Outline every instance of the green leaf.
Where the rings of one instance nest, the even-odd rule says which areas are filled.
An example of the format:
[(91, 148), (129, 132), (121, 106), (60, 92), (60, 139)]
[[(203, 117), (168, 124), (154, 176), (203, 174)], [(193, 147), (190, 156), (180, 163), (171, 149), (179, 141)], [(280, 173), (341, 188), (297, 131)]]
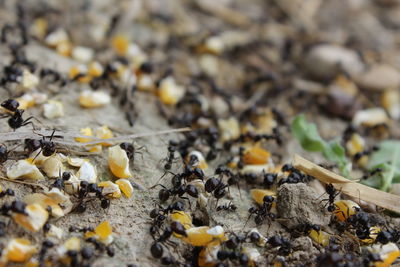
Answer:
[[(371, 171), (377, 168), (382, 168), (383, 170), (379, 175), (381, 182), (379, 189), (383, 191), (388, 191), (392, 183), (400, 183), (400, 141), (390, 140), (380, 142), (378, 151), (372, 153), (368, 162), (367, 168)], [(372, 179), (372, 177), (368, 179), (366, 180)]]
[(320, 136), (317, 129), (315, 124), (308, 123), (305, 118), (303, 114), (296, 116), (292, 123), (291, 128), (292, 132), (296, 138), (300, 143), (303, 149), (309, 151), (320, 152), (324, 150), (325, 146), (325, 142)]
[(324, 156), (327, 160), (331, 161), (338, 165), (340, 171), (343, 175), (347, 177), (351, 169), (351, 165), (348, 161), (345, 154), (345, 150), (340, 144), (339, 140), (334, 140), (328, 143), (322, 139), (318, 132), (316, 125), (312, 123), (308, 123), (304, 115), (300, 114), (301, 115), (296, 116), (292, 123), (291, 128), (293, 134), (300, 143), (303, 149), (314, 152), (322, 152)]

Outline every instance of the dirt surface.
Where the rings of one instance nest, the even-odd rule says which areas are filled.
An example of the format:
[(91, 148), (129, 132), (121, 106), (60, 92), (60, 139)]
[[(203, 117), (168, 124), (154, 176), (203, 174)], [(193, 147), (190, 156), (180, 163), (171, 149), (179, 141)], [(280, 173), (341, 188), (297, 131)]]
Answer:
[[(24, 118), (32, 116), (36, 128), (72, 132), (88, 127), (94, 129), (106, 125), (118, 136), (187, 127), (191, 127), (195, 133), (161, 135), (127, 140), (134, 143), (137, 152), (130, 164), (131, 175), (128, 179), (134, 187), (132, 197), (113, 199), (109, 208), (103, 209), (98, 201), (91, 201), (83, 213), (71, 212), (60, 218), (51, 218), (49, 222), (65, 230), (62, 239), (51, 239), (59, 247), (71, 236), (82, 237), (82, 233), (69, 233), (70, 226), (82, 228), (108, 221), (113, 229), (115, 256), (109, 258), (104, 251), (86, 263), (91, 266), (161, 266), (161, 261), (151, 256), (150, 247), (158, 237), (151, 236), (149, 230), (153, 222), (148, 213), (158, 205), (161, 186), (153, 187), (166, 174), (160, 183), (169, 188), (174, 174), (183, 173), (187, 160), (177, 156), (169, 173), (164, 171), (170, 139), (183, 142), (193, 139), (186, 152), (198, 150), (205, 156), (215, 150), (218, 157), (208, 161), (208, 168), (204, 168), (204, 181), (214, 176), (216, 167), (234, 157), (232, 170), (239, 179), (239, 186), (231, 185), (227, 193), (219, 200), (208, 194), (204, 204), (192, 197), (181, 200), (186, 203), (185, 212), (191, 215), (196, 226), (222, 226), (229, 237), (247, 235), (253, 228), (267, 238), (278, 235), (290, 241), (290, 253), (281, 253), (278, 247), (256, 246), (247, 240), (242, 248), (254, 249), (260, 254), (247, 266), (265, 266), (285, 263), (290, 266), (317, 266), (322, 255), (330, 255), (336, 251), (313, 240), (306, 234), (292, 230), (301, 223), (317, 224), (334, 239), (342, 255), (353, 254), (355, 266), (374, 266), (372, 262), (364, 263), (366, 246), (362, 246), (353, 229), (340, 231), (327, 207), (325, 187), (314, 178), (302, 183), (274, 184), (276, 207), (271, 210), (277, 217), (258, 224), (249, 215), (249, 207), (257, 207), (250, 194), (250, 189), (267, 187), (261, 181), (265, 172), (276, 172), (297, 153), (318, 164), (331, 165), (321, 155), (304, 151), (290, 132), (290, 123), (297, 114), (303, 113), (318, 126), (321, 136), (326, 139), (341, 138), (358, 110), (383, 106), (381, 96), (391, 89), (398, 93), (400, 85), (400, 55), (398, 49), (398, 35), (400, 2), (395, 0), (286, 1), (238, 0), (209, 1), (205, 0), (151, 0), (113, 1), (109, 0), (77, 1), (53, 1), (27, 0), (19, 5), (24, 15), (18, 14), (17, 1), (0, 1), (0, 25), (18, 25), (18, 21), (24, 21), (30, 41), (19, 48), (36, 67), (32, 72), (39, 77), (43, 68), (55, 70), (66, 80), (65, 84), (42, 77), (39, 84), (29, 89), (21, 88), (21, 82), (4, 82), (0, 87), (0, 100), (20, 97), (25, 94), (44, 93), (48, 99), (61, 101), (65, 115), (50, 119), (43, 117), (43, 102), (26, 109)], [(60, 29), (65, 30), (69, 38), (68, 45), (89, 47), (94, 54), (93, 58), (103, 66), (117, 62), (127, 68), (128, 79), (110, 75), (99, 88), (70, 75), (71, 68), (86, 64), (71, 56), (64, 56), (46, 41), (46, 37)], [(271, 153), (269, 167), (254, 180), (244, 176), (237, 166), (240, 146), (252, 147), (255, 143)], [(282, 144), (273, 140), (258, 142), (247, 140), (226, 149), (223, 138), (225, 130), (218, 121), (233, 118), (240, 123), (242, 134), (246, 127), (261, 134), (274, 135), (273, 128), (277, 128)], [(356, 126), (356, 131), (367, 141), (367, 149), (385, 139), (399, 138), (398, 114), (386, 108), (385, 132), (378, 127)], [(67, 155), (88, 158), (96, 167), (98, 181), (117, 181), (107, 165), (108, 148), (104, 146), (100, 153), (89, 153), (81, 147), (59, 145), (57, 149)], [(165, 254), (172, 255), (177, 260), (173, 265), (197, 266), (196, 254), (199, 250), (175, 237), (170, 237), (174, 245), (164, 243)], [(44, 238), (43, 230), (33, 234), (23, 229), (10, 218), (3, 215), (0, 220), (6, 222), (5, 235), (0, 237), (1, 250), (11, 238), (24, 237), (40, 248)], [(167, 105), (160, 96), (160, 81), (169, 76), (174, 77), (176, 84), (183, 86), (187, 98), (195, 102)], [(111, 102), (99, 108), (83, 108), (78, 100), (83, 90), (104, 91), (111, 96)], [(10, 44), (19, 43), (22, 35), (18, 26), (13, 26), (8, 39), (0, 44), (0, 68), (5, 78), (5, 67), (12, 64)], [(384, 213), (374, 206), (363, 203), (362, 208), (372, 212), (370, 221), (384, 229), (399, 229), (399, 220)], [(14, 189), (16, 200), (29, 194), (43, 191), (40, 187), (0, 180), (0, 187)], [(26, 158), (22, 139), (6, 143), (8, 148), (20, 145), (9, 154), (9, 160), (2, 164), (3, 178), (7, 169), (19, 159)], [(142, 57), (121, 53), (112, 44), (116, 36), (123, 36), (127, 42), (142, 50)], [(144, 75), (139, 63), (151, 62), (150, 89), (140, 85), (139, 80)], [(367, 172), (355, 161), (351, 177), (356, 179)], [(47, 257), (55, 265), (60, 264), (56, 250), (49, 249)], [(234, 211), (217, 211), (216, 207), (231, 203), (238, 208)], [(210, 145), (207, 140), (212, 135), (206, 129), (216, 129), (218, 141)], [(11, 131), (6, 118), (0, 121), (1, 134)], [(38, 18), (48, 23), (43, 34), (38, 33)], [(48, 187), (55, 181), (47, 177), (38, 184)], [(31, 124), (15, 130), (16, 134), (31, 130)], [(262, 118), (262, 123), (254, 123), (254, 116), (270, 114)], [(238, 266), (240, 262), (233, 260), (220, 266)], [(163, 232), (169, 222), (168, 218), (158, 231)], [(12, 200), (8, 196), (0, 199), (2, 204)], [(29, 65), (19, 64), (20, 69), (29, 69)], [(126, 114), (134, 118), (131, 126)], [(68, 166), (74, 174), (78, 169)], [(354, 261), (344, 258), (340, 263)], [(216, 36), (215, 45), (209, 40)], [(399, 106), (400, 97), (393, 101)], [(173, 203), (170, 198), (163, 206)], [(216, 266), (213, 260), (209, 266)]]

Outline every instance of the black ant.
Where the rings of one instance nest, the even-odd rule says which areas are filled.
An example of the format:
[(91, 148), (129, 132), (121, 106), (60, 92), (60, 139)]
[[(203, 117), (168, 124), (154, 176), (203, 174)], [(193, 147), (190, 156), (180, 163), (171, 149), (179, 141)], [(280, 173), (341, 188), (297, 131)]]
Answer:
[(168, 147), (168, 155), (166, 159), (166, 164), (164, 166), (164, 170), (171, 170), (173, 162), (175, 158), (175, 153), (177, 149), (177, 143), (171, 140), (170, 143), (170, 145)]
[(235, 211), (237, 210), (237, 206), (233, 204), (230, 201), (230, 203), (218, 206), (216, 210), (219, 211), (223, 210), (228, 211)]
[(8, 125), (15, 131), (17, 129), (26, 125), (31, 124), (33, 128), (34, 130), (35, 128), (34, 124), (30, 120), (34, 118), (33, 116), (32, 116), (26, 119), (23, 119), (22, 114), (23, 116), (24, 110), (22, 109), (18, 109), (19, 105), (18, 101), (14, 99), (9, 99), (4, 101), (0, 104), (0, 105), (7, 110), (13, 114), (4, 114), (3, 113), (2, 118), (9, 117), (8, 121)]
[(14, 196), (15, 194), (14, 190), (13, 190), (9, 188), (5, 190), (0, 192), (0, 198), (2, 198), (6, 196)]
[(278, 252), (279, 255), (285, 256), (289, 255), (291, 251), (291, 245), (289, 241), (289, 240), (279, 236), (273, 236), (269, 238), (268, 237), (267, 243), (273, 247), (279, 247)]
[(1, 164), (7, 161), (8, 160), (8, 156), (9, 152), (6, 146), (2, 144), (0, 144), (0, 164)]
[(277, 179), (277, 174), (273, 173), (265, 173), (263, 176), (263, 185), (267, 188), (269, 189), (270, 188), (274, 185)]
[(361, 179), (368, 179), (368, 178), (373, 176), (384, 171), (383, 170), (382, 168), (377, 168), (371, 171), (367, 174), (363, 175)]
[(207, 180), (205, 184), (205, 191), (209, 193), (212, 193), (215, 198), (217, 199), (216, 206), (217, 208), (219, 199), (220, 199), (226, 195), (226, 189), (228, 186), (229, 185), (224, 183), (223, 184), (222, 179), (218, 179), (214, 177), (212, 177)]
[(61, 171), (59, 177), (59, 178), (56, 179), (52, 186), (53, 187), (57, 188), (61, 190), (65, 188), (65, 181), (68, 181), (71, 177), (71, 173), (69, 172), (63, 172), (61, 175)]
[(276, 215), (270, 212), (273, 203), (275, 199), (271, 196), (267, 195), (263, 197), (263, 203), (261, 207), (258, 208), (252, 207), (249, 210), (250, 216), (249, 214), (249, 219), (254, 214), (256, 215), (254, 220), (257, 225), (259, 225), (263, 223), (266, 218), (270, 218), (268, 219), (273, 220), (276, 218)]
[(299, 234), (303, 234), (308, 235), (312, 230), (317, 231), (317, 232), (321, 230), (321, 229), (320, 225), (313, 224), (307, 223), (301, 223), (293, 228), (292, 235), (293, 233), (295, 237), (298, 237)]
[(167, 201), (171, 196), (176, 196), (176, 195), (181, 198), (185, 198), (183, 196), (185, 193), (195, 198), (197, 198), (199, 195), (198, 189), (193, 185), (190, 184), (186, 185), (181, 185), (177, 187), (171, 188), (173, 189), (168, 189), (164, 186), (160, 184), (163, 188), (159, 190), (159, 199), (163, 202)]
[(328, 201), (327, 205), (328, 205), (327, 209), (329, 212), (333, 212), (336, 210), (336, 206), (334, 203), (336, 196), (338, 196), (340, 193), (340, 191), (337, 191), (334, 186), (330, 183), (328, 184), (326, 184), (325, 188), (327, 195), (328, 193), (329, 198), (321, 201)]
[(353, 157), (354, 161), (358, 161), (359, 160), (364, 156), (369, 155), (374, 152), (379, 150), (379, 147), (378, 146), (374, 146), (369, 149), (356, 153)]
[(35, 151), (41, 147), (41, 141), (38, 139), (25, 139), (24, 142), (25, 143), (24, 148), (25, 151), (30, 154), (31, 153)]

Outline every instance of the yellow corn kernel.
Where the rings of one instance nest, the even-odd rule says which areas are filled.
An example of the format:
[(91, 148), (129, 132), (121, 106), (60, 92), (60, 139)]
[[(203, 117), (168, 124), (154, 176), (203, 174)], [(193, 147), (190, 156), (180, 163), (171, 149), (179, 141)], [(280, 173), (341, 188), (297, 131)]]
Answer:
[(375, 267), (387, 267), (391, 266), (392, 263), (399, 257), (400, 257), (400, 250), (394, 250), (396, 251), (389, 252), (384, 259), (383, 262), (377, 262), (375, 263)]
[(171, 214), (170, 217), (172, 221), (177, 221), (181, 223), (185, 228), (186, 229), (188, 229), (192, 227), (192, 220), (191, 216), (183, 211), (178, 211), (174, 210)]
[(95, 145), (93, 146), (88, 146), (87, 148), (89, 152), (94, 153), (100, 153), (102, 150), (102, 146), (100, 145)]
[(374, 243), (376, 238), (379, 233), (380, 231), (381, 233), (381, 228), (377, 226), (373, 226), (369, 228), (370, 235), (369, 233), (369, 238), (363, 239), (360, 241), (364, 244), (372, 244)]
[(33, 193), (35, 194), (31, 194), (24, 197), (24, 202), (30, 204), (39, 204), (42, 208), (47, 209), (49, 206), (51, 209), (51, 215), (57, 218), (64, 216), (64, 212), (63, 211), (56, 201), (55, 201), (51, 198), (43, 194), (39, 193)]
[(116, 50), (117, 54), (121, 56), (126, 55), (126, 54), (128, 51), (129, 46), (129, 42), (127, 38), (125, 36), (121, 35), (116, 35), (118, 36), (113, 37), (112, 41), (112, 45), (115, 50)]
[[(106, 139), (113, 138), (113, 133), (109, 128), (108, 126), (104, 125), (103, 126), (96, 129), (95, 132), (95, 136), (100, 139)], [(103, 142), (105, 143), (100, 143), (100, 145), (105, 146), (111, 146), (111, 143)]]
[(112, 234), (112, 228), (109, 222), (107, 221), (105, 221), (101, 223), (95, 228), (94, 232), (86, 232), (85, 234), (85, 238), (94, 237), (98, 238), (100, 241), (104, 242), (109, 240)]
[(36, 247), (32, 245), (31, 244), (29, 240), (22, 238), (16, 238), (9, 241), (5, 250), (3, 253), (5, 253), (7, 262), (8, 261), (14, 262), (18, 262), (20, 263), (25, 262), (31, 258), (33, 254), (35, 254), (37, 251)]
[[(84, 128), (80, 129), (80, 134), (86, 136), (93, 136), (93, 133), (91, 128), (89, 127)], [(79, 137), (75, 138), (75, 141), (82, 143), (84, 143), (92, 141), (92, 139), (88, 138)]]
[(161, 102), (167, 105), (174, 105), (180, 101), (178, 100), (181, 100), (185, 94), (185, 88), (177, 84), (176, 84), (175, 80), (171, 77), (167, 77), (160, 82), (159, 90), (158, 91), (158, 95)]
[(48, 177), (53, 178), (57, 178), (59, 175), (61, 171), (61, 174), (64, 170), (64, 168), (61, 157), (60, 158), (59, 154), (55, 154), (47, 158), (41, 166), (41, 168)]
[(42, 18), (38, 18), (34, 20), (33, 27), (33, 31), (37, 37), (41, 39), (44, 38), (48, 28), (48, 23), (46, 19)]
[(127, 178), (132, 177), (132, 176), (129, 169), (129, 159), (125, 150), (124, 150), (118, 145), (109, 148), (108, 159), (109, 168), (114, 175), (119, 178)]
[(254, 165), (266, 164), (268, 161), (270, 157), (270, 153), (266, 150), (260, 147), (256, 147), (256, 146), (245, 151), (243, 157), (243, 162), (246, 164), (256, 164)]
[(0, 186), (0, 194), (3, 190), (3, 189), (1, 185)]
[(254, 201), (259, 204), (261, 205), (265, 202), (263, 200), (265, 196), (271, 196), (275, 197), (276, 196), (276, 192), (270, 190), (262, 189), (253, 189), (249, 191)]
[(320, 245), (325, 246), (329, 245), (329, 243), (330, 235), (327, 233), (321, 230), (320, 231), (312, 230), (311, 230), (309, 234), (310, 238)]
[(87, 69), (85, 65), (77, 65), (79, 66), (74, 66), (70, 68), (69, 73), (69, 78), (71, 79), (75, 79), (78, 75), (80, 76), (77, 80), (80, 82), (85, 83), (90, 82), (91, 78), (91, 77), (87, 75), (88, 70)]
[(121, 196), (121, 190), (120, 190), (118, 185), (110, 181), (104, 181), (99, 183), (98, 182), (98, 186), (103, 188), (102, 194), (105, 196), (112, 198), (120, 198)]
[[(31, 259), (25, 263), (24, 266), (25, 267), (39, 267), (39, 261), (36, 259)], [(49, 266), (49, 264), (45, 264), (45, 266)]]
[(92, 77), (98, 77), (102, 75), (104, 70), (102, 65), (98, 62), (97, 61), (90, 63), (88, 69), (88, 75)]
[(346, 148), (349, 155), (353, 156), (357, 153), (363, 151), (365, 146), (365, 141), (359, 134), (355, 133), (354, 133), (346, 144)]
[(340, 200), (334, 202), (336, 208), (334, 212), (335, 215), (339, 221), (343, 221), (347, 220), (350, 216), (354, 215), (360, 208), (358, 204), (350, 200)]
[(133, 192), (133, 187), (129, 180), (123, 179), (118, 179), (115, 183), (117, 184), (122, 192), (125, 196), (125, 197), (130, 198), (132, 196)]
[(211, 228), (207, 226), (199, 226), (201, 227), (196, 227), (190, 228), (186, 230), (187, 236), (188, 237), (183, 237), (182, 240), (194, 246), (205, 246), (214, 240), (225, 241), (226, 239), (225, 234), (221, 226), (218, 226)]
[(15, 222), (25, 229), (29, 231), (36, 232), (40, 230), (46, 222), (49, 216), (48, 212), (41, 205), (37, 204), (30, 204), (26, 206), (25, 211), (28, 214), (26, 215), (18, 213), (13, 213), (12, 216)]

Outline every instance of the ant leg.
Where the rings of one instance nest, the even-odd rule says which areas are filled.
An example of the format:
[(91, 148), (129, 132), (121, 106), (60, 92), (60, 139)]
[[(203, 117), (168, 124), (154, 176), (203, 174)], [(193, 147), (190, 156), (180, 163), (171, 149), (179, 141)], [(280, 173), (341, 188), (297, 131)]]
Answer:
[(42, 147), (33, 159), (32, 162), (33, 164), (35, 160), (38, 156), (39, 156), (42, 151)]

